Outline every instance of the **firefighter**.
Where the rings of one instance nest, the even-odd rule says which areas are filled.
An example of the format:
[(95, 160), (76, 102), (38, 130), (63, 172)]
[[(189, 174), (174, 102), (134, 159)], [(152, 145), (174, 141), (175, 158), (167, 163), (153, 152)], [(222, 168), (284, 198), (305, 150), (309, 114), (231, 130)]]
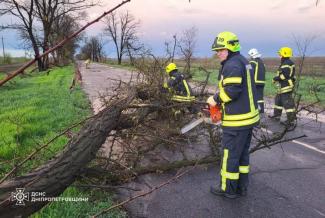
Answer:
[(296, 119), (295, 108), (294, 99), (293, 101), (292, 93), (294, 88), (295, 78), (295, 66), (293, 62), (290, 58), (292, 55), (292, 49), (288, 47), (282, 47), (278, 52), (278, 54), (281, 59), (281, 63), (278, 69), (277, 74), (273, 79), (273, 83), (275, 83), (278, 85), (278, 89), (274, 104), (274, 113), (270, 118), (280, 121), (281, 116), (283, 108), (285, 109), (287, 116), (287, 120), (281, 123), (288, 127), (293, 127)]
[(263, 100), (264, 95), (265, 77), (265, 66), (261, 58), (261, 54), (259, 53), (257, 49), (253, 48), (254, 49), (250, 49), (248, 53), (251, 58), (250, 63), (253, 69), (254, 75), (254, 79), (257, 91), (257, 98), (258, 106), (261, 118), (263, 117), (264, 119), (264, 98)]
[(169, 78), (168, 82), (164, 84), (164, 87), (167, 88), (173, 93), (172, 100), (180, 102), (190, 102), (195, 100), (195, 98), (193, 95), (192, 89), (191, 88), (187, 81), (185, 80), (184, 75), (179, 72), (177, 67), (175, 63), (169, 63), (166, 68), (166, 72), (169, 77)]
[(220, 187), (211, 186), (210, 190), (213, 194), (229, 198), (236, 198), (240, 196), (245, 196), (247, 192), (249, 167), (249, 148), (251, 141), (253, 128), (259, 124), (259, 114), (257, 102), (256, 89), (253, 72), (251, 66), (245, 57), (240, 54), (241, 47), (238, 38), (234, 33), (228, 32), (220, 32), (216, 38), (212, 46), (212, 50), (215, 51), (221, 62), (221, 68), (219, 74), (219, 80), (218, 84), (219, 90), (215, 95), (208, 98), (207, 103), (213, 106), (217, 105), (221, 105), (222, 111), (222, 150), (223, 148), (222, 156), (220, 178)]
[(84, 62), (87, 70), (88, 68), (89, 70), (89, 65), (91, 61), (92, 60), (88, 59)]

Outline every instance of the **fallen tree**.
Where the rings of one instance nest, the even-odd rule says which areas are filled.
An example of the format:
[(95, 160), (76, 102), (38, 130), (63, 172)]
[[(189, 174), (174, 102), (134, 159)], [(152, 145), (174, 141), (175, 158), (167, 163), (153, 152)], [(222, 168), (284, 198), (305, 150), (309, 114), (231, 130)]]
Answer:
[(131, 1), (132, 0), (124, 0), (113, 8), (106, 12), (105, 12), (101, 15), (92, 21), (88, 23), (84, 26), (74, 33), (70, 35), (52, 47), (48, 49), (42, 54), (41, 54), (23, 65), (15, 71), (11, 73), (7, 74), (7, 75), (4, 79), (0, 80), (0, 86), (1, 86), (7, 82), (14, 78), (18, 75), (24, 72), (24, 70), (31, 66), (37, 61), (44, 57), (48, 56), (51, 53), (65, 45), (71, 40), (73, 39), (90, 26), (98, 22), (104, 17), (111, 13), (125, 4)]
[[(197, 116), (190, 112), (192, 107), (199, 107), (194, 103), (180, 103), (171, 101), (170, 94), (161, 89), (164, 79), (163, 67), (166, 61), (155, 58), (145, 58), (137, 60), (138, 74), (128, 82), (122, 81), (116, 81), (116, 86), (111, 93), (101, 97), (104, 109), (96, 115), (88, 119), (77, 134), (70, 139), (63, 152), (38, 168), (20, 176), (12, 177), (14, 172), (19, 172), (19, 168), (32, 158), (36, 158), (34, 153), (26, 158), (8, 173), (0, 182), (0, 214), (5, 217), (21, 216), (25, 217), (39, 210), (49, 202), (34, 202), (26, 201), (26, 206), (16, 206), (16, 201), (11, 200), (11, 193), (15, 192), (16, 188), (24, 188), (26, 192), (37, 192), (46, 193), (46, 197), (57, 197), (70, 185), (77, 180), (81, 185), (97, 187), (113, 187), (147, 173), (158, 173), (199, 164), (217, 163), (220, 159), (221, 133), (219, 126), (212, 127), (208, 125), (203, 125), (187, 135), (180, 134), (179, 128)], [(279, 132), (275, 134), (268, 134), (260, 129), (256, 129), (254, 136), (254, 145), (251, 152), (267, 148), (286, 141), (295, 139), (302, 136), (288, 137), (288, 129), (284, 128)], [(206, 147), (203, 153), (188, 152), (191, 143), (199, 140), (200, 148)], [(206, 96), (205, 88), (207, 81), (195, 89), (199, 101), (202, 96)], [(176, 111), (180, 111), (181, 117), (174, 116)], [(89, 181), (96, 182), (96, 184), (89, 184)], [(85, 182), (84, 178), (92, 178)], [(208, 77), (210, 72), (206, 72)], [(41, 152), (40, 148), (37, 152)]]
[[(17, 206), (11, 195), (18, 188), (24, 188), (24, 192), (37, 192), (46, 193), (46, 197), (57, 197), (70, 185), (81, 177), (91, 178), (101, 185), (117, 185), (147, 173), (163, 172), (184, 167), (218, 162), (220, 158), (220, 146), (221, 136), (220, 127), (212, 128), (208, 125), (202, 126), (190, 134), (181, 135), (179, 129), (197, 115), (190, 113), (189, 108), (198, 106), (192, 103), (178, 103), (170, 100), (170, 95), (161, 89), (164, 75), (162, 69), (163, 63), (156, 59), (146, 64), (141, 63), (140, 74), (127, 83), (122, 81), (117, 81), (116, 87), (110, 95), (102, 96), (103, 110), (87, 120), (81, 129), (68, 143), (63, 151), (45, 164), (25, 175), (12, 178), (9, 177), (19, 169), (15, 168), (3, 179), (0, 185), (0, 214), (5, 217), (21, 216), (25, 217), (39, 210), (49, 202), (34, 202), (26, 201), (26, 206)], [(185, 152), (190, 141), (200, 140), (200, 143), (208, 145), (205, 153), (192, 155)], [(259, 136), (261, 140), (257, 145), (256, 150), (274, 145), (282, 139), (286, 132), (269, 138)], [(205, 95), (204, 89), (206, 84), (201, 84), (204, 88), (197, 87), (198, 98)], [(182, 114), (181, 119), (173, 115), (178, 109)], [(178, 154), (176, 159), (172, 154)], [(27, 157), (26, 161), (32, 159)], [(22, 166), (25, 162), (17, 166)]]
[(24, 187), (26, 192), (45, 192), (48, 197), (54, 197), (60, 194), (78, 177), (85, 166), (95, 157), (98, 150), (105, 141), (108, 134), (117, 127), (122, 112), (133, 100), (136, 92), (130, 92), (123, 98), (116, 100), (113, 104), (102, 111), (86, 123), (79, 132), (67, 145), (65, 150), (58, 156), (41, 167), (23, 176), (15, 178), (11, 180), (3, 182), (0, 186), (0, 212), (1, 216), (8, 217), (20, 216), (25, 217), (33, 213), (42, 207), (48, 202), (31, 202), (27, 201), (25, 206), (15, 206), (16, 202), (11, 200), (11, 192), (14, 192), (17, 187)]

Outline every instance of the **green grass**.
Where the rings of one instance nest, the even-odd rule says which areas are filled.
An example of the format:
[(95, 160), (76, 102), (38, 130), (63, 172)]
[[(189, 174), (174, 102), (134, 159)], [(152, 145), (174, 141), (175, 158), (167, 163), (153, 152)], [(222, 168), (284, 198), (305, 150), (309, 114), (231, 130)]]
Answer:
[[(192, 73), (193, 75), (192, 80), (197, 81), (205, 81), (206, 77), (206, 73), (202, 71), (198, 70), (200, 69), (198, 68), (193, 67), (192, 69)], [(218, 69), (206, 69), (210, 72), (211, 72), (208, 83), (210, 85), (217, 85), (217, 78), (219, 71)], [(180, 67), (181, 71), (183, 70)]]
[(125, 61), (126, 62), (122, 61), (123, 62), (119, 65), (117, 64), (117, 60), (108, 60), (102, 64), (106, 64), (113, 67), (120, 68), (128, 70), (135, 70), (135, 67), (130, 64), (129, 62)]
[[(316, 102), (316, 98), (314, 93), (313, 91), (313, 87), (317, 86), (321, 87), (317, 90), (317, 94), (320, 99), (320, 104), (321, 106), (325, 106), (325, 76), (301, 76), (300, 83), (297, 94), (301, 94), (301, 101), (304, 103), (311, 103)], [(266, 78), (265, 95), (268, 96), (275, 96), (276, 92), (276, 87), (272, 82), (272, 80), (275, 75), (275, 73), (268, 73), (270, 72), (266, 73)], [(322, 84), (324, 85), (320, 86), (318, 86)]]
[[(0, 89), (0, 178), (13, 167), (14, 164), (19, 163), (36, 148), (45, 143), (55, 136), (60, 132), (73, 124), (82, 120), (91, 114), (90, 105), (85, 94), (80, 87), (76, 87), (71, 93), (69, 90), (73, 76), (73, 66), (56, 68), (47, 75), (46, 73), (37, 73), (23, 77), (16, 77), (12, 82), (4, 84)], [(89, 197), (89, 202), (58, 202), (52, 203), (33, 217), (85, 217), (100, 211), (104, 208), (111, 206), (112, 202), (108, 196), (100, 192), (81, 191), (75, 188), (69, 188), (64, 192), (63, 196), (74, 197), (82, 196)], [(28, 162), (17, 174), (22, 174), (34, 168), (47, 161), (62, 149), (68, 141), (67, 137), (63, 136), (41, 152), (32, 160)], [(106, 216), (109, 217), (124, 217), (124, 213), (116, 211)]]
[[(106, 208), (110, 207), (113, 203), (106, 193), (95, 191), (86, 191), (82, 192), (76, 188), (69, 187), (60, 197), (72, 197), (74, 198), (79, 197), (84, 198), (88, 198), (88, 201), (64, 202), (55, 202), (51, 203), (40, 211), (32, 215), (31, 218), (54, 218), (77, 217), (90, 217), (103, 210)], [(106, 214), (99, 217), (115, 218), (119, 218), (126, 217), (126, 213), (115, 209)]]
[(3, 56), (0, 56), (0, 66), (3, 65), (18, 63), (22, 63), (26, 62), (30, 60), (29, 58), (21, 57), (11, 57), (10, 55), (10, 63), (4, 63), (3, 60)]
[[(72, 67), (67, 67), (63, 68), (58, 68), (54, 70), (48, 75), (44, 73), (34, 74), (33, 76), (22, 78), (17, 78), (12, 82), (0, 87), (0, 156), (0, 160), (10, 160), (32, 152), (37, 144), (42, 144), (70, 125), (80, 120), (90, 114), (89, 103), (84, 93), (78, 87), (74, 92), (70, 93), (69, 88), (72, 78)], [(42, 154), (42, 159), (46, 160), (55, 153), (62, 149), (67, 141), (67, 137), (62, 137), (52, 144), (47, 151)], [(32, 161), (29, 167), (39, 164), (39, 161)], [(1, 165), (0, 170), (8, 169), (8, 167)]]
[[(316, 101), (315, 94), (311, 91), (311, 87), (317, 86), (318, 85), (323, 84), (317, 93), (320, 99), (321, 100), (320, 105), (325, 106), (325, 76), (302, 76), (300, 82), (298, 93), (302, 95), (301, 99), (303, 103), (312, 103)], [(266, 76), (265, 95), (271, 97), (275, 96), (277, 90), (274, 84), (272, 83), (272, 79), (275, 75), (275, 73), (266, 72)], [(205, 73), (202, 73), (204, 72), (198, 70), (198, 68), (193, 68), (193, 78), (191, 78), (195, 81), (204, 81), (206, 77)], [(219, 70), (216, 69), (212, 70), (208, 70), (212, 72), (212, 73), (209, 80), (209, 85), (217, 85), (217, 79), (218, 71)]]

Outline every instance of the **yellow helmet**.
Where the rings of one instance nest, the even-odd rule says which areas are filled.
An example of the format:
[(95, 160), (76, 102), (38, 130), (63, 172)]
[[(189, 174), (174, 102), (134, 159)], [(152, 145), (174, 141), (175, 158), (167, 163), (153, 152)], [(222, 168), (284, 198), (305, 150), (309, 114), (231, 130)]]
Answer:
[(223, 49), (227, 49), (233, 52), (235, 52), (240, 51), (241, 47), (239, 43), (238, 37), (233, 33), (231, 32), (226, 31), (219, 33), (214, 42), (212, 46), (212, 50), (214, 51)]
[(167, 65), (166, 70), (166, 72), (169, 76), (170, 72), (171, 72), (177, 69), (178, 69), (175, 63), (171, 63)]
[(283, 47), (279, 49), (278, 54), (282, 57), (292, 57), (293, 53), (291, 48), (287, 47)]

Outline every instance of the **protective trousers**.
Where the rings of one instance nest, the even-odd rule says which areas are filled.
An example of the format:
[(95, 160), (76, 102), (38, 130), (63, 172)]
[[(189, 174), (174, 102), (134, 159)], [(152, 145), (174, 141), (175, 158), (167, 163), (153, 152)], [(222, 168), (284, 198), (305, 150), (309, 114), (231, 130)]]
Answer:
[(296, 118), (295, 113), (295, 106), (294, 101), (292, 97), (292, 92), (286, 92), (288, 93), (277, 94), (275, 98), (274, 113), (274, 117), (278, 117), (280, 118), (282, 113), (283, 107), (285, 110), (287, 115), (287, 119), (289, 122), (293, 122), (295, 119)]
[(259, 111), (260, 113), (264, 113), (264, 98), (263, 100), (264, 94), (264, 86), (256, 86), (257, 92), (257, 99)]
[(248, 185), (249, 161), (249, 148), (252, 136), (252, 128), (248, 129), (240, 130), (232, 130), (224, 129), (223, 132), (222, 144), (223, 150), (223, 154), (221, 162), (221, 181), (220, 179), (221, 190), (222, 190), (230, 194), (235, 194), (242, 190), (246, 190)]

